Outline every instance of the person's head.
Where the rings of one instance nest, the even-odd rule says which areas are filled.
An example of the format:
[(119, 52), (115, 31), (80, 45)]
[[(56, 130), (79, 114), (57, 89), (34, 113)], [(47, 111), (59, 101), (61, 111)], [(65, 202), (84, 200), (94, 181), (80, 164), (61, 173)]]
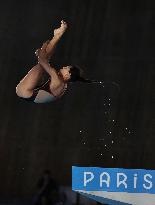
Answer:
[(60, 69), (60, 72), (63, 77), (64, 80), (70, 82), (72, 82), (81, 81), (83, 73), (83, 70), (77, 66), (64, 66), (64, 67)]

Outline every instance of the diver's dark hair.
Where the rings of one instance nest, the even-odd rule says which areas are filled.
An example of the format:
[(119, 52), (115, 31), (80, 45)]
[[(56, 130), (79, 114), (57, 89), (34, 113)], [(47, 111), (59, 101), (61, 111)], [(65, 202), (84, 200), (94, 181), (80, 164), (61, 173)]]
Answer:
[(82, 69), (78, 66), (73, 66), (71, 67), (69, 72), (71, 73), (71, 78), (70, 76), (69, 82), (77, 82), (88, 83), (93, 84), (91, 83), (95, 84), (99, 84), (103, 86), (104, 88), (104, 85), (112, 85), (116, 87), (120, 90), (120, 88), (119, 84), (118, 84), (114, 82), (106, 82), (97, 80), (93, 80), (92, 78), (92, 80), (84, 78), (83, 75), (83, 69)]
[(86, 80), (83, 76), (83, 69), (82, 69), (78, 66), (73, 66), (71, 67), (69, 72), (71, 73), (71, 78), (70, 76), (69, 82), (77, 82), (77, 81), (85, 83), (91, 83), (91, 80), (87, 79)]

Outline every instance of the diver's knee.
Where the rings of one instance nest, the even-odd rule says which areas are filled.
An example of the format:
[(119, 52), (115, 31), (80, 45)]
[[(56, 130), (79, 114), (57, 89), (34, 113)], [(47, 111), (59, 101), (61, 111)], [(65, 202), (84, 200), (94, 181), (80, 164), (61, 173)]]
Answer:
[(16, 87), (16, 92), (17, 96), (26, 98), (31, 96), (33, 92), (34, 91), (29, 90), (24, 86), (23, 86), (19, 83)]

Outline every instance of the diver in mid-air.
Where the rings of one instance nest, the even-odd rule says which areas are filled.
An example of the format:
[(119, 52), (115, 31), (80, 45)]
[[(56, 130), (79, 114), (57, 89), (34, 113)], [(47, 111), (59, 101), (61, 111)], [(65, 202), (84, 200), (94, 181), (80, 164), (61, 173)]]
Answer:
[[(53, 54), (55, 48), (60, 39), (66, 30), (67, 28), (67, 24), (62, 19), (61, 24), (62, 25), (58, 28), (54, 30), (54, 36), (50, 41), (46, 41), (42, 46), (42, 48), (37, 50), (36, 53), (37, 58), (38, 56), (38, 64), (33, 67), (28, 73), (20, 82), (17, 86), (16, 88), (16, 92), (18, 96), (28, 101), (31, 101), (37, 103), (45, 103), (53, 101), (61, 97), (65, 92), (66, 91), (68, 82), (74, 82), (78, 81), (85, 82), (90, 81), (85, 79), (82, 76), (83, 71), (79, 67), (70, 65), (62, 67), (58, 72), (54, 67), (49, 64), (49, 60)], [(43, 75), (45, 71), (49, 75), (49, 79), (45, 82), (40, 85), (40, 83), (43, 79)]]
[[(38, 58), (38, 64), (33, 67), (28, 73), (20, 82), (17, 86), (16, 88), (16, 92), (18, 96), (27, 101), (30, 101), (36, 103), (45, 103), (54, 101), (62, 97), (67, 89), (67, 86), (69, 82), (78, 82), (76, 81), (87, 83), (95, 83), (103, 85), (107, 84), (115, 86), (119, 89), (119, 85), (113, 82), (105, 82), (93, 80), (85, 79), (83, 76), (83, 71), (80, 67), (71, 65), (65, 66), (64, 66), (57, 71), (54, 67), (49, 64), (49, 61), (52, 56), (56, 46), (59, 41), (66, 30), (67, 28), (67, 23), (62, 20), (61, 22), (61, 26), (58, 28), (54, 30), (54, 36), (50, 41), (46, 41), (42, 46), (40, 50), (39, 48), (35, 53)], [(47, 73), (49, 77), (47, 81), (44, 81), (44, 74)]]

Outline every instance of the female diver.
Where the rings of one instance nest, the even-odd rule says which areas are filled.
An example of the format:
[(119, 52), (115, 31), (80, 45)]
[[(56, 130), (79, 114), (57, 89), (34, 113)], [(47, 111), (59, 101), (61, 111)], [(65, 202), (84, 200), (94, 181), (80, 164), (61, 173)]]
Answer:
[[(57, 72), (54, 67), (53, 67), (49, 64), (49, 60), (51, 57), (58, 42), (66, 30), (67, 28), (67, 24), (62, 19), (61, 24), (61, 26), (57, 29), (54, 30), (54, 36), (51, 40), (44, 43), (41, 49), (36, 50), (36, 54), (38, 58), (38, 64), (33, 67), (28, 73), (20, 82), (17, 86), (16, 88), (16, 92), (18, 96), (28, 101), (31, 101), (35, 103), (44, 103), (51, 102), (61, 97), (65, 92), (67, 88), (67, 83), (70, 82), (80, 81), (85, 82), (90, 81), (85, 79), (82, 76), (82, 71), (80, 68), (73, 66), (67, 66), (63, 67)], [(43, 75), (45, 72), (49, 75), (49, 79), (47, 81), (40, 85), (40, 83), (43, 79)]]

